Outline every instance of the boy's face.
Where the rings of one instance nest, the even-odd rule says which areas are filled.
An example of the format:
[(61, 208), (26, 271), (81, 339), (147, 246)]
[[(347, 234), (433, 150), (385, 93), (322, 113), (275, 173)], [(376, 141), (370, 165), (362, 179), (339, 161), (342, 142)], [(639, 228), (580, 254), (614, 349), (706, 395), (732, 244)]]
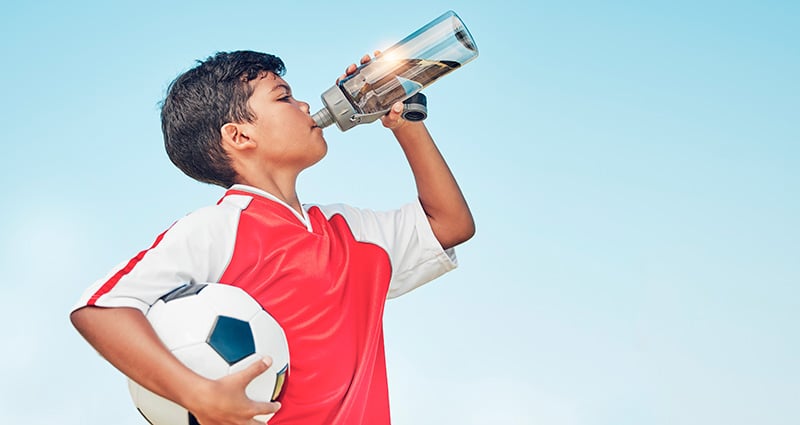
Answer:
[(271, 73), (250, 82), (254, 90), (247, 103), (255, 118), (252, 123), (244, 123), (244, 133), (257, 143), (260, 157), (264, 162), (264, 166), (274, 170), (286, 167), (295, 168), (299, 171), (312, 165), (324, 157), (327, 151), (327, 146), (321, 130), (311, 118), (308, 104), (293, 98), (290, 86), (280, 77)]

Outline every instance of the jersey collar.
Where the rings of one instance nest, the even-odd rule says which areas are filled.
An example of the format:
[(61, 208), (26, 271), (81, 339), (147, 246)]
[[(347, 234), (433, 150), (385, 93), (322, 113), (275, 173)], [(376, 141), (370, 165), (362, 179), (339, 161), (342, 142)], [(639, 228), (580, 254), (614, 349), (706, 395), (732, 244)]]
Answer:
[(313, 231), (311, 222), (304, 207), (302, 209), (302, 214), (291, 207), (273, 194), (252, 186), (241, 184), (235, 184), (227, 190), (232, 190), (249, 193), (258, 196), (266, 198), (281, 205), (293, 213), (305, 226), (309, 232)]

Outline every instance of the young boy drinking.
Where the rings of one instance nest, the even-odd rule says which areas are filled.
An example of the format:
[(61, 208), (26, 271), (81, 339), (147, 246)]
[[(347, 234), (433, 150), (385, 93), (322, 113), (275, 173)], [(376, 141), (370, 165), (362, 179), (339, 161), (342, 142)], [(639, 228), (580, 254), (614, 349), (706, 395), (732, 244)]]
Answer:
[[(328, 145), (309, 113), (309, 105), (294, 98), (289, 84), (283, 79), (284, 63), (273, 55), (248, 51), (237, 51), (214, 55), (172, 81), (162, 107), (161, 118), (166, 149), (173, 164), (198, 181), (220, 185), (228, 190), (219, 202), (185, 216), (156, 238), (152, 246), (122, 264), (87, 289), (70, 318), (83, 337), (116, 368), (146, 388), (187, 408), (202, 425), (255, 424), (253, 416), (276, 412), (269, 424), (338, 425), (390, 423), (382, 324), (385, 300), (405, 293), (456, 267), (453, 247), (471, 238), (475, 225), (463, 195), (423, 123), (402, 120), (399, 102), (382, 119), (383, 126), (390, 129), (406, 156), (416, 183), (419, 198), (395, 211), (378, 212), (341, 205), (302, 205), (295, 190), (298, 174), (324, 158)], [(165, 294), (185, 284), (208, 282), (240, 286), (257, 300), (284, 328), (291, 355), (291, 370), (278, 403), (257, 402), (245, 397), (245, 386), (268, 367), (269, 359), (220, 380), (208, 380), (185, 367), (163, 346), (144, 316), (150, 306)], [(356, 66), (352, 63), (343, 76), (354, 73)]]

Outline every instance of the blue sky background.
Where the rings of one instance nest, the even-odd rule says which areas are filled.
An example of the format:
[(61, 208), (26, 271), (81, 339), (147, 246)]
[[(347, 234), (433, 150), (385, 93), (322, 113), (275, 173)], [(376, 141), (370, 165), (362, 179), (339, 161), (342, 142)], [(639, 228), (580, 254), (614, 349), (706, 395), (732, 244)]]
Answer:
[[(275, 53), (285, 60), (296, 97), (320, 108), (319, 94), (365, 52), (385, 48), (450, 8), (461, 14), (481, 49), (479, 58), (427, 89), (430, 116), (427, 122), (469, 200), (479, 227), (475, 238), (459, 249), (460, 269), (387, 305), (385, 323), (394, 424), (544, 424), (551, 425), (800, 424), (800, 57), (800, 3), (777, 1), (538, 2), (409, 1), (368, 3), (231, 1), (141, 2), (12, 2), (0, 13), (2, 178), (0, 267), (7, 276), (1, 285), (0, 424), (143, 424), (130, 401), (123, 377), (96, 355), (68, 324), (68, 311), (86, 286), (143, 248), (176, 219), (217, 199), (223, 190), (191, 181), (171, 165), (163, 150), (157, 108), (168, 83), (197, 60), (221, 50), (253, 49)], [(413, 181), (399, 149), (378, 123), (342, 133), (328, 128), (329, 157), (301, 176), (299, 192), (303, 202), (344, 202), (377, 209), (396, 207), (414, 197)]]

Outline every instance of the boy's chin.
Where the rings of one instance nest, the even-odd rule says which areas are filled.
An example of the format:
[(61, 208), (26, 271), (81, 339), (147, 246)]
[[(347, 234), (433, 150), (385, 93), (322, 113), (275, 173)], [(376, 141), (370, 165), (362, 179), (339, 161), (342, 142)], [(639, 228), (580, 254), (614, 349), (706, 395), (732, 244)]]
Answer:
[(314, 165), (320, 162), (327, 154), (328, 150), (327, 143), (326, 144), (323, 138), (323, 146), (321, 150), (316, 157), (312, 159), (309, 163), (306, 168), (312, 167)]

